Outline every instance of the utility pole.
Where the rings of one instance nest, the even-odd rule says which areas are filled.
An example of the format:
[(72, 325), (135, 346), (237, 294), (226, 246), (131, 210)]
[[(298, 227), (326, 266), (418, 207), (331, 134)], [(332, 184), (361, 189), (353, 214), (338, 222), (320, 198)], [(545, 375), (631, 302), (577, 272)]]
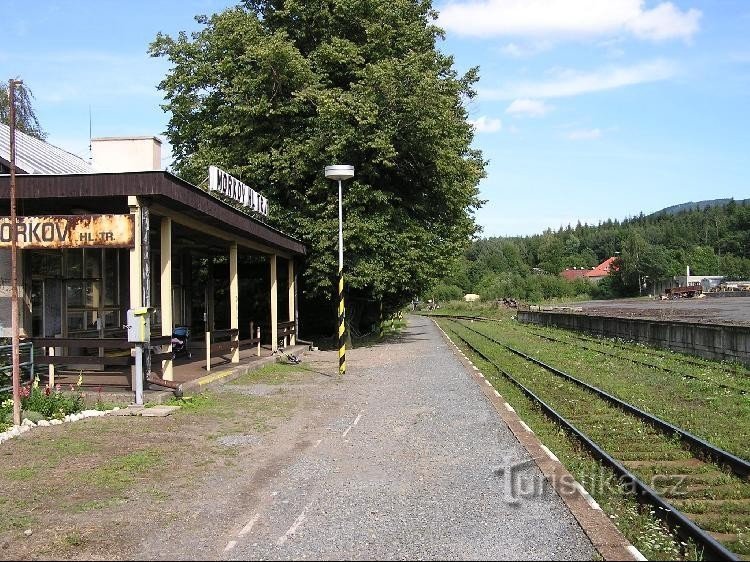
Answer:
[(17, 258), (17, 234), (16, 197), (16, 179), (15, 162), (16, 158), (15, 135), (15, 86), (23, 83), (21, 81), (10, 79), (8, 92), (9, 100), (10, 142), (10, 202), (11, 224), (11, 285), (12, 289), (11, 302), (12, 360), (13, 408), (13, 425), (21, 425), (20, 384), (19, 333), (18, 311)]

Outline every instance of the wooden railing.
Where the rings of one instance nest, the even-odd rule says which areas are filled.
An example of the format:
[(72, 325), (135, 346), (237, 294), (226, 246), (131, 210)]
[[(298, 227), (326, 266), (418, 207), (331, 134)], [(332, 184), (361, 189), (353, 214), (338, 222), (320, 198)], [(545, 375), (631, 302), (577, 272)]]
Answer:
[[(124, 338), (30, 338), (38, 352), (35, 358), (36, 366), (47, 366), (48, 372), (49, 384), (54, 386), (55, 370), (58, 366), (97, 366), (97, 370), (87, 370), (86, 375), (107, 374), (106, 367), (131, 367), (135, 361), (132, 351), (134, 344)], [(169, 345), (171, 341), (171, 336), (151, 337), (150, 344), (152, 348)], [(152, 362), (171, 359), (172, 355), (169, 351), (150, 354)], [(97, 350), (97, 355), (87, 354), (80, 354), (86, 349)], [(76, 350), (77, 354), (70, 354), (71, 350)]]
[(283, 348), (295, 344), (296, 334), (296, 323), (293, 319), (292, 321), (282, 322), (277, 323), (278, 334), (278, 338), (280, 341), (283, 340)]
[(239, 329), (233, 329), (215, 330), (206, 333), (206, 370), (211, 371), (211, 361), (213, 357), (224, 355), (232, 353), (231, 363), (239, 362), (239, 350), (244, 347), (255, 345), (257, 346), (257, 355), (260, 356), (260, 344), (261, 340), (260, 327), (255, 328), (254, 323), (250, 324), (250, 334), (256, 334), (252, 337), (241, 340), (239, 338)]

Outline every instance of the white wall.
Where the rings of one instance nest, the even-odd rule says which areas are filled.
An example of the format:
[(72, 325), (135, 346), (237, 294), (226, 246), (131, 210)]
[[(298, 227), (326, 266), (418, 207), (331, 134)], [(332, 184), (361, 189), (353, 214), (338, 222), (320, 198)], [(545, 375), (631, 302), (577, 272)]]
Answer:
[(155, 137), (107, 137), (92, 139), (92, 165), (99, 172), (125, 172), (161, 170), (161, 141)]

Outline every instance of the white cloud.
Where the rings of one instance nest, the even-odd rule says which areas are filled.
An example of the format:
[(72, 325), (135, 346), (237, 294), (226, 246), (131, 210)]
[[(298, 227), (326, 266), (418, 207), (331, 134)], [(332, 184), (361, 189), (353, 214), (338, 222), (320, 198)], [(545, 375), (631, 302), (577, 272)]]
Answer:
[(552, 48), (553, 44), (548, 41), (536, 41), (532, 42), (525, 42), (521, 44), (513, 42), (507, 44), (500, 48), (499, 52), (505, 56), (513, 58), (522, 58), (529, 57)]
[(601, 138), (602, 134), (600, 129), (596, 128), (595, 129), (583, 130), (577, 130), (569, 132), (566, 136), (567, 139), (576, 141), (579, 140), (595, 140)]
[(518, 83), (495, 89), (479, 89), (478, 94), (481, 99), (490, 100), (511, 100), (519, 98), (553, 98), (574, 96), (587, 93), (609, 90), (627, 86), (669, 79), (677, 74), (677, 69), (675, 64), (669, 61), (661, 60), (657, 60), (625, 67), (612, 67), (590, 72), (582, 72), (569, 70), (558, 72), (556, 78), (547, 81)]
[(532, 117), (540, 117), (552, 110), (552, 106), (547, 105), (544, 101), (529, 99), (515, 99), (506, 110), (506, 113), (513, 115), (524, 115)]
[(477, 133), (492, 133), (500, 131), (502, 127), (502, 124), (500, 119), (485, 117), (487, 116), (482, 116), (475, 120), (468, 120), (474, 127)]
[(657, 41), (669, 39), (680, 39), (689, 40), (698, 30), (702, 13), (695, 9), (682, 10), (670, 2), (663, 2), (650, 9), (645, 6), (644, 0), (456, 0), (447, 3), (441, 10), (439, 24), (447, 30), (466, 35), (482, 37), (499, 36), (570, 39), (627, 33), (641, 39)]

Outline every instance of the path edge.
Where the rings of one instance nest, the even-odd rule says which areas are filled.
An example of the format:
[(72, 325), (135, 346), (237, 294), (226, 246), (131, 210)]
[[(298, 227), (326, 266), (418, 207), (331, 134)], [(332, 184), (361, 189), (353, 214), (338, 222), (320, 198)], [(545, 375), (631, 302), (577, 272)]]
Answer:
[(435, 319), (431, 319), (453, 351), (457, 358), (481, 389), (483, 394), (509, 428), (517, 440), (526, 450), (551, 486), (562, 500), (601, 557), (607, 561), (623, 560), (630, 561), (641, 561), (648, 560), (624, 536), (585, 489), (521, 419), (513, 408), (494, 388), (481, 372), (450, 338)]

